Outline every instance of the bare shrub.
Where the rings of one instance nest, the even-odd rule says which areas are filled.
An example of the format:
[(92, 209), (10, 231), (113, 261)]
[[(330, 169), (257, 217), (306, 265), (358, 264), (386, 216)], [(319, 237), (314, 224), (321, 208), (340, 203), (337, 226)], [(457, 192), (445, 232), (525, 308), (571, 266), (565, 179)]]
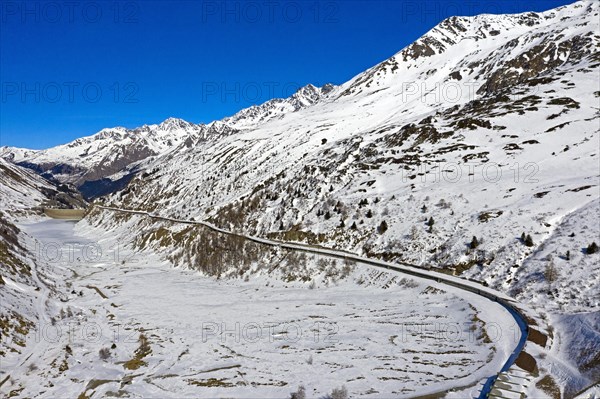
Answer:
[(558, 271), (554, 263), (552, 260), (547, 263), (544, 273), (544, 276), (546, 280), (550, 283), (556, 281), (559, 276), (558, 275)]
[(409, 236), (412, 241), (416, 241), (419, 237), (419, 231), (417, 227), (416, 226), (412, 226), (410, 232)]
[(99, 355), (100, 359), (105, 361), (111, 357), (110, 349), (108, 348), (103, 348), (99, 350)]
[(299, 386), (297, 391), (291, 393), (290, 399), (305, 399), (306, 397), (305, 389), (304, 386)]
[(330, 399), (348, 399), (348, 392), (345, 386), (340, 387), (342, 388), (337, 388), (333, 389), (331, 393), (328, 397)]

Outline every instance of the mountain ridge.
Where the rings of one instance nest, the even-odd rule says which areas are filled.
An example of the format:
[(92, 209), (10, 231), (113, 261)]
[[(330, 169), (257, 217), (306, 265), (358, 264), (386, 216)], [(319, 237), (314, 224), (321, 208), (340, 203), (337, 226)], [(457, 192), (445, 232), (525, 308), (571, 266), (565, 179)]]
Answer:
[(144, 125), (130, 129), (122, 127), (105, 128), (92, 135), (76, 139), (71, 142), (42, 150), (34, 150), (6, 146), (0, 147), (0, 157), (19, 165), (35, 170), (47, 178), (62, 182), (74, 183), (77, 187), (105, 179), (128, 168), (135, 171), (134, 164), (154, 156), (168, 152), (174, 148), (181, 146), (190, 147), (200, 140), (213, 140), (225, 135), (233, 134), (240, 130), (251, 129), (270, 120), (315, 104), (334, 89), (332, 85), (325, 85), (322, 89), (309, 84), (297, 90), (292, 96), (283, 99), (277, 98), (241, 110), (229, 117), (206, 124), (195, 124), (179, 118), (170, 117), (158, 124)]

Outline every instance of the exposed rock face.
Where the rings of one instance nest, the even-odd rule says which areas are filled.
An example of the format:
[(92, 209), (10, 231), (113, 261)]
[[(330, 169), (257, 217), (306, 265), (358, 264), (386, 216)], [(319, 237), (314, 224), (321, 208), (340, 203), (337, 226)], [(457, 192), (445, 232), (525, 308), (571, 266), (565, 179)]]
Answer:
[[(499, 65), (494, 65), (494, 69), (490, 69), (490, 75), (478, 91), (479, 94), (489, 94), (501, 91), (514, 85), (525, 82), (530, 79), (544, 76), (564, 65), (574, 65), (586, 59), (592, 63), (591, 67), (598, 67), (597, 39), (595, 42), (592, 31), (584, 35), (577, 36), (561, 41), (557, 38), (544, 37), (542, 42), (512, 58), (506, 59)], [(516, 47), (519, 39), (515, 39), (507, 44), (507, 48)]]

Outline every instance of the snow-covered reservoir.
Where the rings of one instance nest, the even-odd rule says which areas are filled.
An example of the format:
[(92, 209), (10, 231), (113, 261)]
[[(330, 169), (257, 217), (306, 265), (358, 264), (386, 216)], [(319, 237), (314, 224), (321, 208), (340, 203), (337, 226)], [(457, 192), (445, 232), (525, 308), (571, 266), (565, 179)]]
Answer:
[(499, 305), (470, 293), (358, 264), (350, 278), (328, 287), (289, 284), (267, 276), (258, 276), (245, 281), (239, 279), (215, 280), (191, 271), (174, 268), (151, 253), (134, 253), (119, 244), (113, 235), (97, 237), (98, 231), (81, 222), (45, 220), (24, 222), (20, 226), (36, 240), (29, 243), (36, 251), (37, 260), (46, 264), (47, 276), (56, 282), (55, 292), (40, 292), (40, 313), (48, 316), (30, 336), (25, 350), (32, 355), (8, 356), (2, 366), (12, 370), (9, 385), (25, 387), (20, 395), (40, 397), (76, 397), (81, 394), (102, 398), (113, 395), (136, 397), (286, 397), (303, 384), (309, 397), (324, 396), (335, 388), (346, 387), (350, 395), (370, 397), (411, 396), (459, 388), (462, 394), (475, 396), (483, 381), (501, 368), (520, 337), (512, 317)]

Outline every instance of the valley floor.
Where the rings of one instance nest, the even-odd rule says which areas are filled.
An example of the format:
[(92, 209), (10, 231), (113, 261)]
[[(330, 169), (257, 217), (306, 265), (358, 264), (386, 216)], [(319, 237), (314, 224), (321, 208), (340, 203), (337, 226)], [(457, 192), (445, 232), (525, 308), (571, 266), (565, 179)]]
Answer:
[[(287, 284), (263, 275), (245, 281), (208, 278), (191, 271), (176, 269), (149, 253), (134, 253), (123, 247), (112, 236), (94, 237), (95, 231), (67, 221), (46, 220), (22, 223), (20, 227), (31, 236), (38, 264), (47, 268), (47, 287), (35, 292), (42, 318), (21, 354), (12, 353), (2, 360), (2, 380), (11, 375), (0, 390), (22, 397), (236, 397), (286, 397), (303, 384), (309, 397), (320, 397), (343, 385), (353, 397), (412, 396), (460, 388), (465, 396), (476, 396), (485, 378), (495, 374), (506, 360), (521, 335), (509, 313), (495, 303), (459, 290), (359, 265), (351, 277), (331, 287)], [(12, 282), (6, 289), (27, 289)]]

